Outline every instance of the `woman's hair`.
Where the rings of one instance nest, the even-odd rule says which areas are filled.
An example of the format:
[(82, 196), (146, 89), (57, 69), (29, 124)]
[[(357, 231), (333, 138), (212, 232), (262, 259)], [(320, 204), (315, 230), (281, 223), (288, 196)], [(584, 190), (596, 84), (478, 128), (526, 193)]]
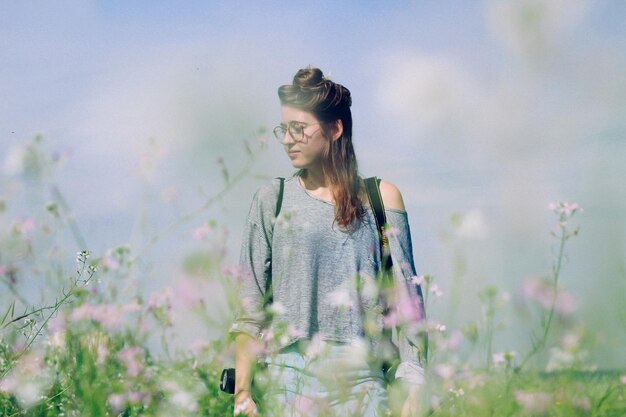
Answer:
[[(330, 138), (329, 125), (340, 119), (343, 126), (342, 136), (336, 140), (328, 140), (322, 156), (322, 167), (324, 175), (329, 179), (335, 203), (335, 219), (341, 227), (347, 228), (357, 220), (363, 218), (364, 213), (359, 194), (361, 187), (361, 183), (358, 173), (358, 166), (352, 143), (352, 134), (351, 97), (350, 92), (347, 88), (324, 77), (322, 71), (317, 68), (307, 67), (298, 71), (294, 77), (291, 85), (282, 85), (278, 90), (281, 105), (292, 107), (311, 113), (322, 123), (322, 128), (326, 137)], [(296, 175), (305, 176), (306, 170), (300, 170)]]

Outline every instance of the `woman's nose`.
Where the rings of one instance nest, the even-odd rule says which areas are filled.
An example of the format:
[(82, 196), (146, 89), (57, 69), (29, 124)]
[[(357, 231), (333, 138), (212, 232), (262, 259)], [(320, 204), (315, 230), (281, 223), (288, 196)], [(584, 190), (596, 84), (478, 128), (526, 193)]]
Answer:
[(295, 141), (291, 134), (289, 130), (286, 130), (282, 140), (283, 145), (284, 144), (296, 143), (295, 142)]

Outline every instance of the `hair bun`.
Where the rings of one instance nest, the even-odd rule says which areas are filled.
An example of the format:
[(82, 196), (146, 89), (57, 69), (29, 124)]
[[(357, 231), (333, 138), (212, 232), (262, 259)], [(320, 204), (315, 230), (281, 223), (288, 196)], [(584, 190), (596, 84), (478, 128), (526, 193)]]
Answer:
[(293, 86), (306, 87), (314, 87), (319, 85), (327, 81), (324, 77), (323, 73), (320, 69), (311, 67), (309, 67), (299, 70), (294, 77), (293, 82)]

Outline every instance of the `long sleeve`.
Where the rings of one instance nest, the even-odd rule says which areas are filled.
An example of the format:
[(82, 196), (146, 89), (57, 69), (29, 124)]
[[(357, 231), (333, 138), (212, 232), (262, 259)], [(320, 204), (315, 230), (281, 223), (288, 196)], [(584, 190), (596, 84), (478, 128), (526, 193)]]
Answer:
[(237, 290), (240, 304), (240, 308), (233, 323), (228, 332), (232, 335), (242, 332), (257, 338), (261, 337), (261, 331), (265, 323), (264, 301), (268, 283), (271, 278), (271, 266), (272, 252), (271, 247), (275, 205), (277, 196), (277, 182), (261, 187), (254, 195), (243, 232), (239, 263), (242, 268)]
[(427, 346), (427, 340), (423, 330), (423, 326), (425, 319), (425, 311), (420, 287), (413, 281), (416, 277), (409, 224), (406, 211), (386, 210), (389, 227), (387, 234), (389, 241), (392, 259), (394, 263), (393, 272), (396, 297), (396, 307), (399, 318), (397, 327), (392, 330), (392, 342), (398, 346), (401, 361), (395, 374), (396, 378), (402, 378), (410, 384), (422, 384), (424, 380), (424, 371), (423, 367)]

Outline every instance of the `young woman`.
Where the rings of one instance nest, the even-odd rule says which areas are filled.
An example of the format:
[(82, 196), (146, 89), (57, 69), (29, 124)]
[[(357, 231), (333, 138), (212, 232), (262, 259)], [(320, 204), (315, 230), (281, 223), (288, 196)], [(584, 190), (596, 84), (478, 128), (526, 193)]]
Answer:
[[(421, 295), (416, 285), (408, 220), (400, 190), (384, 180), (379, 185), (389, 228), (388, 239), (394, 266), (393, 291), (381, 292), (378, 277), (382, 267), (378, 231), (358, 167), (352, 143), (351, 95), (348, 89), (326, 78), (318, 68), (309, 68), (298, 70), (291, 84), (278, 88), (283, 122), (273, 130), (297, 172), (285, 181), (282, 202), (279, 198), (280, 183), (278, 179), (260, 188), (254, 196), (244, 232), (240, 261), (242, 269), (240, 292), (242, 308), (229, 332), (235, 336), (236, 352), (235, 415), (258, 415), (257, 401), (251, 393), (252, 367), (261, 351), (267, 355), (268, 384), (264, 397), (268, 404), (274, 400), (286, 407), (279, 415), (357, 415), (366, 417), (387, 415), (389, 403), (379, 359), (383, 343), (379, 336), (383, 326), (395, 327), (394, 339), (401, 361), (394, 375), (410, 388), (401, 415), (408, 415), (423, 377), (421, 339), (419, 326), (424, 317)], [(381, 294), (392, 308), (392, 314), (382, 315)], [(273, 301), (268, 310), (263, 307), (268, 299)]]

